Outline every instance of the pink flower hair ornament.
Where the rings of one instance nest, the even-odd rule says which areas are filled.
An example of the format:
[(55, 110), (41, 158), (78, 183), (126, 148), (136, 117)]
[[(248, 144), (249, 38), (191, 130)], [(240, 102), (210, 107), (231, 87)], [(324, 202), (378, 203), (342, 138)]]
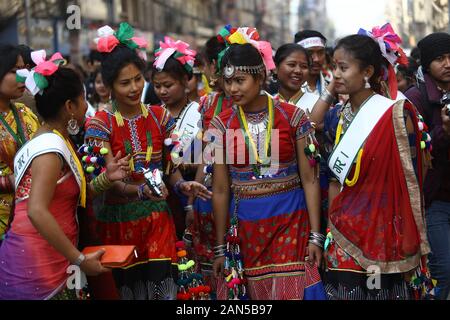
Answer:
[(394, 68), (395, 64), (408, 65), (408, 60), (406, 55), (400, 46), (402, 40), (395, 32), (389, 22), (386, 24), (380, 27), (375, 27), (370, 31), (361, 28), (358, 32), (358, 34), (368, 36), (378, 43), (383, 56), (389, 63), (387, 67), (387, 72), (385, 71), (384, 77), (387, 77), (387, 81), (389, 92), (387, 92), (392, 99), (396, 99), (398, 92), (398, 88), (396, 74)]
[[(256, 28), (248, 27), (240, 27), (235, 30), (233, 29), (229, 29), (226, 28), (222, 29), (220, 34), (225, 41), (227, 49), (223, 50), (219, 55), (219, 63), (220, 63), (226, 51), (230, 45), (235, 44), (244, 44), (249, 43), (255, 47), (259, 52), (262, 58), (267, 71), (273, 70), (276, 67), (273, 58), (273, 52), (270, 42), (264, 41), (259, 41), (260, 37), (258, 32)], [(228, 30), (228, 34), (224, 33), (223, 30)]]
[(148, 45), (147, 41), (143, 38), (139, 37), (135, 37), (135, 31), (127, 22), (123, 22), (119, 24), (119, 29), (115, 32), (111, 27), (107, 25), (100, 28), (97, 31), (98, 38), (93, 39), (97, 46), (97, 51), (104, 53), (109, 53), (113, 51), (119, 44), (122, 44), (133, 50), (137, 50), (138, 55), (144, 60), (148, 60), (147, 59), (145, 51)]
[(46, 54), (45, 50), (39, 50), (31, 52), (31, 57), (36, 66), (30, 71), (27, 69), (21, 69), (16, 71), (16, 81), (21, 83), (25, 83), (25, 85), (32, 95), (36, 95), (38, 93), (42, 95), (44, 89), (48, 87), (48, 82), (46, 77), (53, 75), (58, 69), (62, 65), (66, 64), (66, 61), (59, 52), (55, 53), (49, 60), (45, 60), (46, 58)]
[(365, 30), (361, 28), (358, 32), (358, 34), (368, 36), (375, 40), (379, 44), (382, 54), (391, 65), (395, 65), (397, 63), (403, 65), (408, 65), (408, 60), (406, 55), (400, 46), (402, 44), (402, 40), (395, 32), (390, 24), (391, 23), (387, 23), (381, 27), (375, 27), (370, 31)]
[(181, 63), (186, 70), (190, 73), (193, 71), (195, 61), (196, 51), (189, 49), (189, 44), (180, 40), (175, 41), (167, 35), (164, 39), (164, 42), (160, 42), (160, 47), (155, 53), (155, 57), (154, 66), (158, 71), (162, 71), (168, 59), (173, 56), (177, 60)]

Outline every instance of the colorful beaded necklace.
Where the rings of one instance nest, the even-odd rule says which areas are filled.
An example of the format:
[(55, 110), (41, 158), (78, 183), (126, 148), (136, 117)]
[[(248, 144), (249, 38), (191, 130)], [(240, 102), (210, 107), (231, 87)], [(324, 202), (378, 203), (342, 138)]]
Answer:
[(252, 151), (254, 158), (252, 159), (256, 159), (257, 164), (252, 164), (254, 174), (259, 177), (261, 173), (260, 167), (270, 165), (271, 152), (270, 147), (273, 125), (274, 127), (274, 110), (273, 99), (268, 95), (268, 110), (269, 118), (267, 128), (267, 132), (265, 136), (264, 149), (264, 155), (261, 157), (259, 156), (255, 141), (253, 139), (249, 129), (245, 114), (241, 106), (238, 106), (239, 110), (238, 115), (238, 119), (240, 124), (240, 128), (243, 132), (246, 147), (250, 155), (250, 150)]
[[(146, 157), (146, 162), (150, 162), (153, 151), (153, 147), (151, 131), (148, 127), (148, 121), (145, 121), (146, 138), (147, 142)], [(125, 125), (124, 120), (122, 114), (118, 111), (117, 106), (117, 102), (114, 100), (112, 105), (114, 114), (118, 127), (122, 130)], [(133, 154), (132, 142), (122, 132), (122, 136), (124, 143), (125, 152), (128, 154)], [(145, 105), (141, 102), (141, 111), (144, 118), (147, 119), (148, 115), (149, 115), (148, 110)], [(134, 160), (132, 156), (130, 162), (130, 169), (135, 172)]]

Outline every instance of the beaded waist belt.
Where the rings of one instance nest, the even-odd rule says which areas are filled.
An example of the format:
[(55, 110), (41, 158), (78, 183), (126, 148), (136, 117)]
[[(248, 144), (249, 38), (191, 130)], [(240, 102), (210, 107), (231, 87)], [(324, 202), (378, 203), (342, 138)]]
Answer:
[(231, 187), (233, 192), (239, 194), (239, 198), (265, 196), (283, 192), (289, 191), (296, 188), (302, 188), (300, 177), (298, 176), (293, 176), (288, 179), (278, 180), (257, 180), (251, 183), (245, 184), (240, 183), (240, 184), (233, 183)]

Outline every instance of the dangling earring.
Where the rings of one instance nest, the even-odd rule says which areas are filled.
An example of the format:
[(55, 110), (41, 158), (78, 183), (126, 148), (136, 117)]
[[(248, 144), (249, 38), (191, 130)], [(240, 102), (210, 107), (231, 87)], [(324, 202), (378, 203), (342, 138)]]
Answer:
[(369, 82), (369, 78), (368, 77), (364, 77), (365, 83), (365, 87), (366, 89), (370, 89), (371, 87), (370, 83)]
[(72, 118), (68, 121), (67, 130), (70, 136), (71, 135), (76, 135), (80, 132), (80, 128), (76, 120), (76, 118), (75, 120), (72, 113)]

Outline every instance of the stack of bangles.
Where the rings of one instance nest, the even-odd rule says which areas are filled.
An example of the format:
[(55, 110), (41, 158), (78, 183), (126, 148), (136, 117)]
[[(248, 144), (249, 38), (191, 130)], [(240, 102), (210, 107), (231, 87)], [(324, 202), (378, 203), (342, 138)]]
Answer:
[(328, 104), (332, 105), (335, 100), (335, 98), (325, 87), (325, 89), (319, 98)]
[(91, 184), (96, 193), (101, 193), (107, 190), (111, 187), (113, 183), (107, 177), (105, 172), (102, 173), (92, 180)]
[(222, 257), (226, 256), (225, 255), (226, 250), (227, 246), (226, 244), (223, 244), (221, 245), (216, 246), (213, 248), (214, 252), (214, 258), (216, 259)]
[(193, 205), (188, 205), (184, 207), (184, 211), (187, 212), (192, 212), (194, 209)]
[(310, 233), (308, 242), (317, 246), (323, 249), (326, 238), (323, 234), (311, 231)]

